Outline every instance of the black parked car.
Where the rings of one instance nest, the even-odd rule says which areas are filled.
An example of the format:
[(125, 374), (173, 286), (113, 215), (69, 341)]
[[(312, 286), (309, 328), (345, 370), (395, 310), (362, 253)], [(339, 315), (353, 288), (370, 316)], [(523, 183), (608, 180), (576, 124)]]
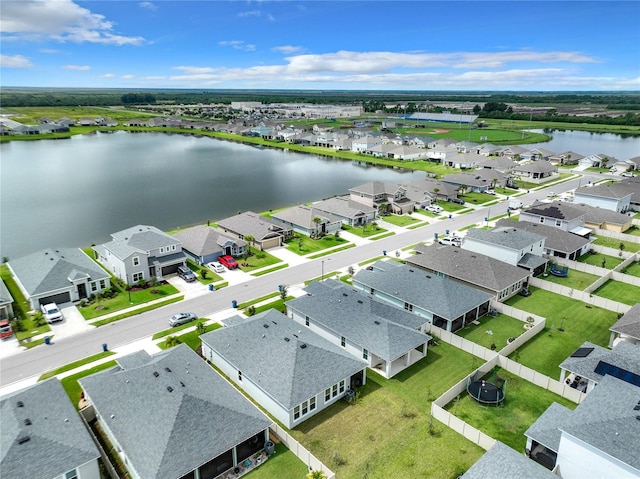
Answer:
[(187, 282), (192, 282), (196, 280), (197, 279), (195, 273), (187, 267), (185, 266), (179, 266), (177, 272), (178, 276), (185, 280)]

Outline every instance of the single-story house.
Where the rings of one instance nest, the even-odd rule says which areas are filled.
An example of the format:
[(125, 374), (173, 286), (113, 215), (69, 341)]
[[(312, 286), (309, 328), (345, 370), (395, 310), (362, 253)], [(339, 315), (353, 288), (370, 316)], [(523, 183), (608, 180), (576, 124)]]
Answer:
[(621, 233), (623, 233), (633, 226), (633, 219), (630, 215), (621, 213), (607, 209), (588, 205), (581, 203), (572, 203), (573, 207), (582, 211), (586, 214), (585, 218), (584, 227), (592, 229), (599, 229)]
[(534, 276), (541, 274), (546, 268), (547, 260), (543, 258), (545, 238), (538, 234), (508, 226), (503, 226), (488, 230), (477, 228), (472, 228), (468, 230), (461, 247), (467, 250), (486, 255), (513, 265), (521, 267), (533, 272)]
[(575, 205), (557, 201), (552, 203), (536, 202), (531, 207), (521, 210), (519, 217), (519, 221), (540, 224), (557, 228), (581, 236), (588, 236), (591, 232), (590, 228), (585, 228), (586, 213), (582, 209), (576, 208)]
[(569, 165), (578, 164), (581, 159), (585, 156), (572, 151), (567, 151), (562, 153), (551, 155), (548, 160), (553, 164)]
[(309, 236), (321, 234), (322, 235), (330, 234), (340, 230), (342, 226), (342, 220), (340, 217), (318, 210), (312, 206), (299, 205), (287, 209), (272, 213), (273, 218), (287, 225), (302, 234)]
[(7, 395), (0, 402), (0, 414), (2, 421), (0, 436), (2, 451), (0, 458), (0, 469), (3, 478), (56, 479), (101, 479), (98, 461), (100, 457), (100, 453), (57, 377), (46, 380)]
[(477, 153), (473, 152), (471, 153), (459, 153), (456, 155), (449, 155), (441, 161), (443, 165), (455, 168), (466, 169), (476, 168), (480, 163), (486, 160), (486, 157)]
[(607, 374), (589, 395), (573, 410), (554, 402), (525, 432), (527, 439), (525, 454), (548, 469), (561, 471), (562, 478), (602, 477), (613, 478), (640, 478), (640, 456), (637, 452), (640, 445), (640, 421), (636, 419), (639, 394), (639, 388)]
[(8, 266), (14, 277), (16, 283), (33, 309), (39, 309), (40, 305), (55, 302), (59, 304), (64, 303), (79, 301), (110, 287), (110, 275), (79, 248), (62, 248), (57, 250), (47, 249), (9, 261)]
[(614, 183), (612, 184), (599, 184), (591, 186), (584, 186), (576, 189), (574, 195), (574, 201), (577, 203), (583, 203), (588, 205), (607, 209), (621, 213), (625, 213), (630, 209), (631, 199), (633, 192), (629, 191), (625, 186), (621, 187)]
[(444, 278), (448, 278), (491, 294), (496, 301), (503, 301), (519, 293), (523, 288), (527, 288), (531, 277), (531, 272), (523, 268), (518, 267), (488, 256), (459, 248), (434, 244), (432, 245), (420, 245), (415, 248), (416, 254), (407, 258), (407, 264), (433, 273)]
[(172, 235), (181, 242), (183, 251), (187, 256), (197, 263), (202, 265), (217, 260), (219, 256), (230, 255), (236, 257), (244, 255), (247, 249), (247, 242), (225, 233), (218, 229), (203, 225), (198, 225), (178, 232)]
[(609, 328), (611, 332), (610, 336), (609, 347), (612, 347), (621, 341), (629, 342), (638, 345), (640, 344), (640, 303), (637, 303), (626, 312), (623, 316), (619, 318), (613, 326)]
[(508, 177), (496, 170), (482, 169), (469, 172), (447, 174), (443, 176), (442, 181), (460, 189), (467, 191), (483, 193), (497, 186), (505, 186)]
[(576, 260), (589, 251), (592, 242), (589, 237), (580, 236), (549, 225), (529, 222), (525, 221), (514, 221), (502, 218), (496, 223), (496, 227), (512, 227), (540, 235), (545, 238), (544, 247), (544, 255)]
[(506, 174), (510, 174), (517, 165), (517, 163), (505, 157), (496, 157), (488, 158), (482, 154), (483, 160), (477, 163), (478, 168), (496, 170), (502, 173)]
[(559, 365), (561, 371), (559, 380), (586, 393), (590, 393), (605, 376), (611, 375), (640, 388), (640, 346), (630, 342), (620, 341), (611, 349), (602, 347), (589, 342), (585, 342)]
[(447, 201), (458, 197), (458, 187), (442, 181), (430, 178), (424, 178), (401, 184), (407, 189), (407, 196), (415, 202), (417, 207), (422, 206), (422, 202), (417, 200), (422, 197), (425, 202), (428, 196), (434, 200), (443, 200)]
[(0, 280), (0, 319), (12, 319), (14, 316), (13, 304), (14, 300), (8, 289), (5, 284), (4, 281)]
[(354, 356), (315, 332), (305, 328), (275, 309), (271, 309), (244, 320), (229, 321), (227, 327), (201, 335), (203, 356), (217, 367), (234, 383), (288, 428), (293, 428), (345, 396), (348, 390), (361, 386), (366, 380), (366, 362)]
[(153, 226), (139, 225), (111, 234), (112, 241), (93, 247), (98, 261), (116, 276), (128, 284), (132, 285), (142, 281), (148, 281), (154, 277), (160, 280), (166, 275), (176, 273), (179, 266), (186, 266), (186, 256), (182, 249), (182, 244), (178, 239), (164, 232)]
[(312, 206), (318, 211), (335, 216), (341, 219), (343, 224), (351, 226), (361, 226), (375, 221), (377, 214), (377, 208), (367, 205), (361, 202), (355, 201), (348, 196), (339, 196), (316, 202)]
[(551, 163), (546, 161), (539, 160), (537, 161), (533, 161), (516, 166), (513, 170), (513, 175), (523, 177), (529, 180), (538, 180), (552, 177), (557, 174), (557, 167)]
[(287, 315), (305, 327), (356, 357), (364, 359), (370, 368), (387, 378), (392, 377), (426, 356), (428, 342), (431, 337), (424, 333), (427, 320), (391, 305), (366, 293), (335, 280), (330, 279), (325, 281), (312, 283), (304, 289), (308, 294), (286, 302)]
[(601, 168), (607, 167), (610, 160), (615, 160), (615, 158), (605, 154), (602, 153), (598, 154), (594, 154), (587, 156), (581, 158), (578, 163), (581, 168), (586, 168), (590, 167)]
[(281, 246), (289, 239), (293, 237), (293, 229), (290, 227), (278, 221), (271, 220), (251, 211), (249, 211), (218, 221), (218, 228), (243, 240), (247, 237), (253, 237), (253, 243), (263, 250), (275, 247)]
[(479, 154), (486, 157), (495, 156), (499, 156), (500, 151), (503, 148), (489, 143), (483, 143), (474, 150)]
[(79, 380), (88, 408), (92, 408), (95, 418), (131, 475), (136, 478), (175, 479), (212, 478), (232, 469), (263, 449), (269, 438), (269, 427), (273, 422), (187, 346), (182, 344), (153, 355), (143, 350), (117, 359), (118, 366), (85, 377)]
[(378, 261), (366, 269), (361, 269), (353, 278), (353, 286), (389, 303), (424, 318), (435, 326), (454, 332), (480, 317), (488, 313), (492, 295), (452, 280), (433, 275), (393, 261)]
[(460, 477), (460, 479), (480, 479), (497, 478), (496, 473), (499, 473), (499, 479), (525, 479), (529, 478), (540, 479), (559, 479), (557, 475), (528, 458), (520, 452), (518, 452), (501, 442), (497, 441), (493, 446)]
[(528, 149), (518, 145), (513, 145), (501, 148), (499, 155), (516, 161), (528, 161), (533, 160), (534, 154)]

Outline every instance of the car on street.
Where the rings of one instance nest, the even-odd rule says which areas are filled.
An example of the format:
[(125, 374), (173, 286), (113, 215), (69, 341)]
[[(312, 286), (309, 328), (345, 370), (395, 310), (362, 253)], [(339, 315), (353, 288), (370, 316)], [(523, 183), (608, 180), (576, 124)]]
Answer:
[(218, 258), (219, 262), (225, 267), (229, 269), (234, 269), (238, 267), (238, 263), (237, 262), (233, 257), (229, 255), (225, 255)]
[(215, 262), (211, 262), (206, 265), (209, 269), (216, 273), (221, 273), (225, 272), (225, 269), (223, 265), (218, 262), (213, 261)]
[(197, 319), (197, 314), (190, 312), (186, 313), (178, 313), (170, 317), (169, 322), (170, 326), (174, 327), (188, 323)]
[(177, 272), (178, 276), (180, 277), (187, 282), (192, 282), (197, 280), (195, 273), (192, 270), (185, 266), (179, 266)]
[(547, 197), (552, 198), (550, 197), (555, 197), (556, 195), (556, 193), (554, 192), (548, 192), (547, 195)]
[(444, 238), (440, 238), (438, 241), (439, 244), (444, 245), (449, 245), (459, 247), (461, 246), (461, 238), (457, 237), (449, 238), (451, 237), (446, 237)]
[(620, 175), (623, 177), (634, 177), (635, 175), (631, 172), (625, 172)]
[(62, 313), (54, 301), (51, 303), (41, 305), (41, 309), (45, 319), (47, 323), (51, 324), (56, 322), (63, 321), (64, 317)]

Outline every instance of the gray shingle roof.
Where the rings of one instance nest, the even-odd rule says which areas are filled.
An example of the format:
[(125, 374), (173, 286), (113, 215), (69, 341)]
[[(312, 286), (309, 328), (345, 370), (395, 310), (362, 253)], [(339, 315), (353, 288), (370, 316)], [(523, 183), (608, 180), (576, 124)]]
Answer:
[(258, 241), (263, 241), (267, 239), (285, 235), (286, 230), (290, 232), (291, 228), (279, 222), (270, 220), (254, 212), (249, 211), (218, 221), (218, 227), (240, 235), (244, 237), (251, 235)]
[[(4, 478), (50, 479), (59, 476), (79, 466), (99, 458), (100, 454), (58, 379), (52, 378), (4, 397), (0, 403), (1, 426), (0, 431), (0, 469)], [(26, 437), (30, 439), (20, 445), (20, 439)], [(26, 419), (30, 419), (30, 425), (25, 424)], [(22, 403), (24, 407), (18, 407), (18, 402)]]
[(234, 446), (266, 429), (272, 422), (190, 349), (184, 344), (149, 357), (147, 363), (142, 355), (136, 354), (132, 362), (120, 361), (126, 368), (118, 367), (83, 378), (79, 381), (90, 403), (94, 405), (102, 421), (114, 436), (141, 478), (174, 479), (183, 475)]
[(612, 331), (630, 336), (633, 338), (640, 340), (640, 303), (636, 303), (633, 307), (624, 314), (610, 329)]
[(461, 476), (461, 479), (556, 479), (559, 477), (553, 473), (522, 454), (512, 449), (501, 442), (497, 442), (494, 446), (483, 455), (466, 473)]
[(491, 299), (492, 295), (452, 280), (415, 270), (409, 266), (400, 264), (394, 261), (377, 261), (373, 266), (373, 270), (360, 270), (352, 280), (365, 286), (384, 293), (403, 302), (407, 302), (448, 320), (453, 320)]
[(621, 188), (616, 184), (600, 184), (589, 187), (584, 186), (576, 189), (574, 197), (578, 200), (580, 196), (590, 196), (604, 198), (621, 199), (632, 194), (633, 193), (625, 188)]
[(510, 226), (537, 234), (545, 238), (545, 247), (555, 251), (567, 253), (572, 253), (580, 249), (591, 242), (589, 239), (554, 227), (542, 224), (522, 221), (514, 221), (507, 219), (500, 219), (495, 226), (499, 227), (508, 227)]
[(62, 289), (66, 289), (72, 286), (71, 279), (77, 279), (79, 275), (83, 277), (90, 277), (92, 281), (109, 279), (109, 274), (90, 258), (80, 248), (62, 248), (57, 250), (47, 249), (9, 261), (9, 266), (30, 295), (38, 295)]
[(501, 246), (510, 249), (521, 250), (541, 241), (545, 239), (543, 236), (520, 229), (508, 227), (497, 227), (491, 230), (485, 230), (478, 228), (472, 228), (467, 231), (466, 239), (472, 239), (487, 243)]
[(315, 229), (317, 224), (313, 221), (315, 217), (320, 218), (322, 223), (336, 223), (341, 222), (340, 218), (332, 214), (304, 205), (299, 205), (272, 214), (273, 218), (307, 229)]
[(585, 215), (585, 212), (572, 205), (569, 205), (563, 202), (556, 202), (550, 203), (536, 202), (531, 207), (524, 210), (524, 213), (557, 219), (565, 220), (570, 222)]
[(603, 376), (595, 372), (598, 363), (602, 361), (640, 376), (640, 346), (627, 342), (620, 342), (611, 350), (596, 345), (589, 342), (585, 342), (580, 346), (583, 348), (594, 348), (592, 352), (586, 357), (567, 357), (559, 366), (561, 368), (593, 381), (598, 382), (602, 380)]
[(174, 234), (174, 237), (181, 242), (184, 249), (198, 256), (204, 256), (221, 251), (221, 246), (228, 242), (236, 244), (241, 247), (246, 247), (246, 242), (230, 235), (226, 235), (222, 231), (203, 225), (199, 225), (194, 227), (183, 230)]
[(407, 263), (422, 268), (447, 275), (448, 277), (473, 284), (496, 293), (520, 281), (526, 280), (530, 275), (529, 271), (482, 254), (458, 248), (434, 244), (430, 246), (424, 245), (417, 246), (416, 251), (421, 254), (413, 255), (407, 259)]
[(14, 300), (8, 289), (5, 284), (1, 279), (0, 282), (0, 305), (6, 304), (8, 303), (12, 303)]
[(542, 415), (523, 433), (528, 437), (557, 453), (559, 449), (561, 434), (560, 427), (563, 427), (570, 422), (572, 410), (557, 403), (552, 403)]
[(180, 241), (153, 226), (143, 225), (139, 225), (114, 233), (111, 235), (115, 242), (124, 242), (132, 248), (141, 251), (147, 251), (158, 248), (162, 246), (173, 245), (179, 245)]
[(313, 204), (314, 208), (318, 209), (322, 211), (346, 218), (354, 218), (377, 211), (374, 207), (370, 206), (351, 200), (349, 196), (342, 196), (340, 197), (335, 197), (320, 201)]
[(520, 172), (539, 173), (554, 172), (557, 168), (549, 162), (542, 160), (534, 161), (521, 165), (517, 166), (514, 170)]
[(287, 307), (296, 311), (328, 329), (377, 355), (388, 362), (429, 341), (430, 337), (417, 331), (426, 321), (422, 318), (385, 303), (368, 294), (333, 280), (328, 280), (322, 283), (330, 283), (322, 291), (320, 287), (306, 288), (308, 295), (299, 297), (287, 302)]
[(575, 203), (571, 205), (586, 214), (585, 222), (601, 225), (605, 223), (621, 225), (631, 223), (632, 219), (627, 215), (611, 210), (588, 205), (581, 203)]
[(343, 379), (366, 368), (366, 363), (360, 360), (276, 310), (271, 309), (252, 317), (241, 323), (209, 332), (201, 336), (202, 341), (242, 373), (243, 377), (249, 379), (285, 408), (290, 409)]

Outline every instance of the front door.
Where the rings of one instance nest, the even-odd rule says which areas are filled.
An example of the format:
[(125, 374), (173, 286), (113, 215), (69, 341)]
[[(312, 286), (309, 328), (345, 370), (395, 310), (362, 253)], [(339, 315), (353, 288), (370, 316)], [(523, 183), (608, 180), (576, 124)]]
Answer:
[(83, 283), (77, 285), (77, 289), (80, 300), (81, 299), (87, 298), (87, 294), (86, 285)]

